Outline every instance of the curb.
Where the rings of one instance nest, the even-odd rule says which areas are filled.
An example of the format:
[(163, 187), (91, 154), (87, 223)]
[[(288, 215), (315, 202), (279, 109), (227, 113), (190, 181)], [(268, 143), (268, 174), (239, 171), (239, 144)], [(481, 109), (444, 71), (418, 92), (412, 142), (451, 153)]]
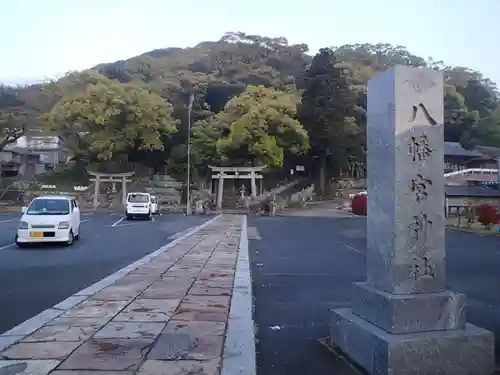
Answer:
[[(150, 261), (175, 246), (186, 238), (199, 231), (215, 221), (221, 216), (219, 215), (192, 229), (183, 235), (131, 264), (119, 270), (103, 279), (76, 293), (55, 305), (51, 308), (45, 310), (33, 317), (5, 332), (0, 335), (0, 351), (1, 351), (12, 345), (40, 328), (48, 322), (56, 318), (75, 306), (89, 298), (98, 292), (134, 270), (140, 266)], [(246, 229), (246, 220), (244, 220), (245, 227)]]
[(255, 343), (255, 333), (253, 317), (253, 302), (252, 285), (249, 256), (247, 228), (247, 218), (246, 214), (243, 218), (235, 275), (234, 276), (233, 295), (231, 301), (221, 368), (220, 375), (256, 375)]
[(483, 236), (500, 236), (500, 233), (498, 232), (489, 232), (491, 233), (485, 232), (477, 232), (472, 229), (467, 228), (463, 228), (452, 226), (448, 226), (448, 225), (444, 228), (461, 232), (473, 234)]

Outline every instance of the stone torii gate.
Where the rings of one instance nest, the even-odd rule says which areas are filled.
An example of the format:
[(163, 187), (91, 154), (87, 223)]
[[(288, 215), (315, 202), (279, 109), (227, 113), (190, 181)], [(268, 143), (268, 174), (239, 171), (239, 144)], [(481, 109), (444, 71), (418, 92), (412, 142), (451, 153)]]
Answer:
[(212, 193), (212, 180), (218, 180), (217, 195), (217, 208), (222, 209), (223, 192), (225, 179), (229, 179), (233, 180), (238, 179), (251, 179), (251, 196), (254, 198), (258, 196), (256, 180), (260, 180), (260, 193), (262, 193), (263, 187), (263, 182), (262, 184), (263, 177), (262, 172), (265, 168), (265, 166), (255, 167), (224, 167), (208, 166), (214, 174), (212, 174), (210, 186), (210, 193)]
[(118, 173), (104, 173), (91, 171), (87, 170), (88, 175), (95, 176), (89, 180), (95, 183), (94, 189), (93, 204), (95, 210), (98, 206), (100, 191), (100, 183), (103, 182), (108, 183), (112, 183), (114, 188), (116, 183), (121, 183), (122, 187), (122, 203), (125, 204), (127, 195), (127, 182), (132, 182), (132, 180), (127, 178), (134, 175), (134, 172)]

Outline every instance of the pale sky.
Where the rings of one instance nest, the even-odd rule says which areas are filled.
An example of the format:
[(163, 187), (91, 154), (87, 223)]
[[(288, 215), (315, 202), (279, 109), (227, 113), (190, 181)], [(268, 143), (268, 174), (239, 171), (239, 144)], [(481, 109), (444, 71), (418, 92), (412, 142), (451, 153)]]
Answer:
[(0, 83), (21, 83), (59, 76), (70, 70), (81, 70), (101, 63), (124, 59), (158, 48), (192, 46), (202, 41), (217, 40), (227, 31), (237, 31), (274, 37), (285, 36), (292, 43), (307, 43), (313, 52), (322, 47), (368, 42), (373, 43), (386, 42), (407, 47), (409, 51), (425, 58), (431, 56), (448, 64), (466, 66), (480, 71), (500, 85), (500, 23), (498, 19), (500, 12), (500, 0), (309, 0), (305, 1), (265, 0), (239, 1), (231, 0), (193, 0), (189, 1), (147, 0), (3, 0), (0, 6)]

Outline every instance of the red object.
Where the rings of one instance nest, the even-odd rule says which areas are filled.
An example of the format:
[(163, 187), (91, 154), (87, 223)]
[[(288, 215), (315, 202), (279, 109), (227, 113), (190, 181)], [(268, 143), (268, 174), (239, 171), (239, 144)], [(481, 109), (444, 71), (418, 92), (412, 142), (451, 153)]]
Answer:
[(365, 194), (358, 194), (353, 197), (351, 204), (351, 211), (356, 215), (362, 216), (366, 216), (367, 214), (367, 195)]
[(498, 222), (498, 218), (497, 211), (496, 207), (493, 206), (488, 204), (481, 204), (476, 208), (477, 220), (483, 225), (487, 228), (492, 224), (497, 224)]

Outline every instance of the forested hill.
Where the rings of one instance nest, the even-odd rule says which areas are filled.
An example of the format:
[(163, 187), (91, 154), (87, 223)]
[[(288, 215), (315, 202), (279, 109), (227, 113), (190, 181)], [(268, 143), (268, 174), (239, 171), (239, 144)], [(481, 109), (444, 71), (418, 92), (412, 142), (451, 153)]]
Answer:
[[(217, 42), (204, 42), (192, 48), (170, 48), (154, 50), (124, 61), (100, 65), (94, 68), (108, 77), (145, 86), (166, 97), (175, 105), (176, 101), (185, 102), (184, 97), (193, 86), (198, 95), (198, 106), (218, 113), (231, 97), (242, 92), (246, 85), (266, 85), (281, 90), (294, 89), (294, 82), (300, 90), (300, 76), (312, 59), (307, 44), (289, 45), (285, 38), (271, 38), (234, 33), (229, 33)], [(498, 115), (499, 98), (495, 83), (476, 71), (463, 67), (448, 66), (441, 62), (414, 55), (404, 47), (381, 44), (366, 44), (344, 45), (333, 49), (339, 66), (345, 68), (351, 83), (359, 92), (359, 106), (365, 107), (366, 82), (377, 72), (395, 64), (418, 66), (430, 66), (444, 71), (445, 77), (446, 141), (461, 141), (467, 146), (476, 143), (500, 146), (500, 128), (496, 131), (500, 122), (490, 117)], [(207, 113), (197, 113), (201, 117)]]
[[(286, 38), (273, 38), (236, 32), (226, 34), (218, 41), (201, 43), (194, 47), (157, 49), (129, 59), (96, 66), (93, 70), (110, 79), (140, 87), (151, 93), (157, 94), (172, 105), (172, 116), (177, 122), (175, 135), (168, 139), (184, 145), (187, 126), (187, 105), (190, 95), (194, 93), (192, 112), (193, 124), (200, 121), (215, 119), (215, 115), (224, 111), (229, 100), (245, 92), (248, 87), (261, 85), (289, 95), (282, 97), (289, 102), (301, 97), (302, 92), (307, 88), (307, 75), (311, 73), (310, 65), (313, 59), (306, 44), (289, 44)], [(322, 54), (333, 55), (336, 67), (340, 68), (348, 83), (356, 107), (352, 112), (356, 122), (357, 142), (362, 143), (365, 123), (366, 93), (366, 82), (377, 72), (395, 64), (402, 64), (414, 66), (429, 66), (443, 71), (445, 76), (445, 141), (461, 141), (467, 148), (477, 144), (500, 147), (500, 120), (499, 99), (495, 84), (479, 72), (463, 67), (450, 67), (441, 62), (414, 55), (404, 47), (380, 43), (376, 45), (370, 44), (345, 45), (324, 50)], [(41, 84), (22, 88), (2, 87), (0, 101), (0, 126), (6, 127), (6, 114), (28, 127), (37, 125), (40, 114), (49, 111), (61, 96), (48, 94)], [(54, 84), (59, 87), (70, 86), (69, 76)], [(165, 148), (175, 153), (171, 144)], [(302, 122), (298, 112), (293, 116)], [(2, 145), (2, 136), (0, 132), (0, 150)], [(248, 95), (258, 95), (255, 90)], [(303, 124), (306, 131), (311, 131)]]

